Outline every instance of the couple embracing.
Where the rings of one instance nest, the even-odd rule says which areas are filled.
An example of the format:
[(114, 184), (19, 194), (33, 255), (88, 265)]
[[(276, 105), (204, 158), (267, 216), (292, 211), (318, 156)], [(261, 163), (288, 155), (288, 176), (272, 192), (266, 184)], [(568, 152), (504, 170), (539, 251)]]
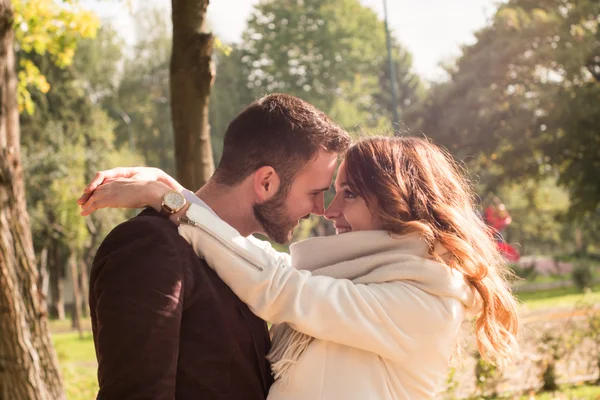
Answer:
[[(136, 217), (116, 227), (106, 238), (96, 254), (91, 273), (90, 304), (100, 387), (98, 399), (321, 400), (432, 399), (440, 388), (459, 340), (463, 320), (476, 316), (475, 333), (478, 347), (484, 358), (503, 365), (516, 357), (517, 305), (507, 282), (507, 267), (477, 211), (471, 185), (451, 156), (423, 138), (407, 137), (372, 137), (352, 143), (348, 134), (312, 105), (289, 95), (271, 94), (252, 103), (231, 122), (225, 135), (222, 158), (211, 180), (194, 194), (162, 171), (151, 168), (119, 168), (98, 173), (79, 200), (84, 216), (104, 207), (147, 208)], [(288, 243), (297, 224), (311, 214), (323, 216), (334, 224), (337, 235), (312, 238), (292, 244), (288, 255), (251, 235), (258, 232), (281, 244)], [(334, 198), (325, 210), (324, 193), (330, 189), (337, 168)]]

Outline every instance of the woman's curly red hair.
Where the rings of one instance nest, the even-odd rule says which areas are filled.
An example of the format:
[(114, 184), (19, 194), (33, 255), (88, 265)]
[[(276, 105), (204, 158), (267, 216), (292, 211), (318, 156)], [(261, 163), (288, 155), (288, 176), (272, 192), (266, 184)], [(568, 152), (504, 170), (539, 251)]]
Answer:
[[(366, 199), (368, 205), (383, 223), (383, 229), (399, 234), (418, 233), (429, 242), (431, 254), (450, 267), (460, 271), (481, 296), (483, 308), (476, 322), (475, 332), (479, 351), (486, 360), (501, 365), (518, 358), (518, 346), (516, 338), (518, 327), (518, 307), (509, 285), (510, 272), (491, 235), (476, 209), (476, 199), (470, 182), (461, 168), (449, 154), (425, 139), (414, 137), (373, 137), (356, 142), (347, 152), (345, 160), (348, 184), (354, 192)], [(450, 253), (452, 257), (442, 259), (434, 253), (435, 243), (441, 243)]]

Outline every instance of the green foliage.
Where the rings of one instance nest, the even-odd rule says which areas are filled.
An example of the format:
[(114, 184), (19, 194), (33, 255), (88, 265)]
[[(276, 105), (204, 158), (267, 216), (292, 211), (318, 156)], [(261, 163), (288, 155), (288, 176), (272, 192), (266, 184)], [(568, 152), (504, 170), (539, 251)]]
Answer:
[(559, 387), (557, 382), (558, 378), (556, 368), (556, 363), (566, 355), (566, 347), (564, 343), (564, 338), (559, 335), (549, 334), (545, 334), (540, 345), (541, 350), (545, 355), (543, 372), (542, 373), (542, 391), (556, 391)]
[[(113, 95), (103, 98), (102, 104), (109, 114), (118, 123), (115, 130), (117, 147), (128, 146), (130, 150), (142, 155), (148, 165), (158, 167), (175, 176), (174, 147), (174, 138), (171, 117), (169, 85), (169, 66), (171, 50), (171, 33), (168, 15), (157, 9), (144, 9), (136, 15), (136, 30), (142, 33), (133, 50), (132, 56), (125, 58), (121, 78)], [(112, 38), (113, 43), (107, 49), (113, 48), (116, 39)]]
[[(314, 104), (326, 112), (335, 111), (338, 118), (343, 115), (351, 119), (341, 125), (351, 129), (356, 123), (373, 128), (380, 126), (381, 118), (390, 119), (391, 109), (389, 96), (388, 71), (384, 25), (373, 10), (361, 4), (359, 0), (305, 0), (301, 2), (293, 0), (264, 0), (256, 6), (243, 35), (242, 58), (244, 76), (248, 77), (248, 85), (255, 95), (276, 91), (293, 94)], [(397, 44), (393, 42), (393, 56), (396, 62), (400, 104), (407, 106), (416, 100), (421, 86), (418, 77), (410, 72), (411, 56)], [(350, 117), (357, 113), (361, 118)], [(388, 121), (387, 128), (392, 128)]]
[(600, 201), (600, 183), (596, 176), (600, 166), (600, 137), (596, 128), (600, 122), (600, 37), (597, 16), (600, 12), (600, 3), (594, 0), (575, 1), (551, 0), (511, 0), (499, 8), (490, 25), (476, 34), (477, 42), (464, 48), (463, 54), (449, 71), (451, 80), (433, 87), (426, 100), (406, 116), (412, 128), (421, 130), (462, 158), (470, 156), (470, 165), (482, 176), (482, 183), (493, 190), (499, 183), (558, 177), (558, 183), (568, 189), (571, 201), (570, 210), (582, 220), (586, 212), (595, 213)]
[(593, 281), (593, 272), (591, 266), (587, 263), (578, 263), (575, 267), (572, 272), (572, 279), (575, 284), (579, 290), (583, 291), (586, 289), (590, 288)]
[(328, 114), (334, 120), (343, 127), (356, 133), (383, 133), (391, 130), (390, 121), (384, 114), (378, 113), (373, 113), (371, 109), (375, 98), (367, 94), (377, 85), (377, 77), (365, 75), (356, 74), (351, 81), (342, 82), (339, 86), (340, 88), (340, 94), (335, 98)]
[[(565, 385), (559, 388), (559, 393), (562, 398), (574, 400), (581, 399), (597, 399), (600, 395), (600, 387), (595, 385), (584, 385), (575, 386)], [(550, 393), (544, 393), (536, 394), (535, 397), (536, 400), (556, 400), (556, 393), (548, 392)], [(531, 400), (531, 395), (521, 397), (521, 400)]]
[[(114, 54), (114, 47), (104, 46), (108, 41), (106, 31), (101, 31), (98, 41), (88, 40), (71, 44), (74, 52), (76, 44), (80, 46), (77, 52), (64, 63), (55, 62), (56, 55), (51, 51), (25, 54), (27, 60), (34, 64), (39, 72), (49, 83), (48, 92), (34, 91), (30, 92), (30, 99), (37, 112), (33, 114), (25, 112), (21, 114), (22, 147), (27, 199), (31, 215), (32, 232), (36, 249), (52, 246), (66, 249), (62, 256), (67, 257), (70, 252), (75, 252), (79, 256), (90, 255), (99, 242), (91, 240), (92, 236), (103, 236), (117, 223), (125, 219), (131, 212), (120, 210), (99, 214), (87, 219), (81, 218), (76, 200), (95, 171), (119, 165), (142, 164), (141, 159), (130, 152), (115, 147), (114, 122), (98, 104), (98, 99), (111, 88), (113, 77), (110, 72), (116, 70), (119, 57)], [(104, 75), (89, 64), (91, 55), (96, 55), (98, 62), (104, 63)], [(47, 23), (61, 24), (61, 19)]]
[(456, 400), (456, 392), (459, 386), (459, 382), (456, 378), (457, 373), (458, 369), (455, 367), (450, 367), (445, 383), (444, 398), (450, 400)]
[(254, 96), (252, 92), (248, 87), (247, 77), (244, 73), (242, 60), (243, 52), (238, 45), (233, 45), (229, 47), (230, 52), (218, 51), (215, 52), (214, 57), (217, 70), (216, 78), (212, 88), (209, 106), (209, 117), (211, 128), (211, 141), (213, 148), (213, 154), (216, 164), (220, 160), (224, 135), (230, 122), (243, 108), (254, 100)]
[(47, 59), (59, 68), (65, 68), (71, 65), (78, 41), (83, 38), (93, 38), (100, 23), (94, 13), (82, 9), (77, 0), (13, 0), (15, 15), (14, 23), (16, 47), (19, 54), (18, 71), (18, 94), (19, 112), (34, 113), (34, 102), (31, 97), (31, 90), (47, 93), (50, 89), (50, 84), (31, 57), (48, 55)]
[(566, 228), (567, 221), (560, 220), (568, 210), (570, 205), (567, 190), (557, 186), (556, 181), (549, 178), (541, 181), (529, 180), (518, 182), (509, 182), (497, 188), (497, 195), (501, 198), (512, 218), (512, 222), (506, 229), (504, 233), (505, 238), (508, 242), (516, 244), (522, 254), (553, 254), (558, 247), (563, 251), (573, 244), (573, 233), (570, 238), (567, 231), (563, 234), (562, 230)]
[(552, 391), (552, 392), (556, 391), (559, 387), (557, 383), (556, 368), (556, 364), (552, 362), (548, 363), (542, 375), (543, 386), (542, 387), (542, 391)]
[[(595, 309), (593, 304), (588, 307), (586, 317), (587, 315), (588, 331), (589, 331), (587, 336), (592, 340), (594, 348), (596, 360), (596, 365), (600, 371), (600, 313)], [(600, 385), (600, 375), (595, 383)]]
[(522, 266), (518, 264), (514, 264), (510, 265), (511, 270), (514, 272), (517, 277), (529, 281), (534, 281), (538, 274), (535, 263), (531, 263), (530, 265)]
[[(111, 25), (105, 24), (99, 27), (97, 34), (94, 38), (83, 39), (78, 44), (76, 55), (73, 61), (73, 66), (78, 76), (86, 81), (86, 90), (95, 103), (100, 103), (110, 110), (103, 102), (108, 99), (112, 102), (112, 98), (117, 90), (121, 75), (121, 62), (123, 61), (126, 45), (124, 41)], [(117, 116), (116, 120), (122, 119)]]
[[(222, 140), (228, 124), (244, 107), (258, 97), (270, 92), (284, 92), (298, 96), (318, 106), (342, 126), (351, 131), (384, 133), (392, 128), (390, 122), (392, 113), (389, 82), (389, 70), (387, 61), (383, 23), (371, 9), (362, 5), (358, 0), (296, 1), (265, 0), (256, 5), (240, 44), (233, 44), (217, 50), (214, 55), (217, 71), (216, 79), (211, 93), (210, 110), (211, 135), (215, 160), (219, 160), (222, 150)], [(412, 56), (394, 41), (393, 49), (401, 108), (411, 106), (423, 93), (423, 88), (417, 75), (411, 72)]]
[(475, 351), (475, 357), (477, 362), (475, 366), (475, 378), (476, 396), (481, 399), (490, 398), (487, 396), (497, 396), (497, 387), (501, 375), (499, 370), (494, 365), (489, 363), (482, 358), (478, 351)]

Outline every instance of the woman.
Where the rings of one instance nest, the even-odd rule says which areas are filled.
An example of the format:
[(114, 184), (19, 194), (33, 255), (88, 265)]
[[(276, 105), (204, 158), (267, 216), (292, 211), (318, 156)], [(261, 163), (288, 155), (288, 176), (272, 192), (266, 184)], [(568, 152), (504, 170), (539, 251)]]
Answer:
[[(339, 168), (335, 184), (336, 195), (324, 216), (333, 221), (338, 235), (308, 239), (291, 246), (291, 256), (274, 251), (268, 243), (246, 238), (205, 209), (192, 205), (187, 214), (192, 225), (180, 225), (180, 233), (244, 302), (260, 317), (276, 325), (272, 328), (273, 348), (269, 356), (276, 380), (269, 394), (270, 400), (347, 399), (425, 399), (433, 398), (457, 345), (461, 324), (467, 315), (477, 314), (476, 335), (479, 350), (486, 359), (502, 365), (516, 357), (517, 306), (507, 283), (507, 269), (484, 225), (475, 211), (473, 195), (467, 181), (451, 157), (424, 139), (405, 138), (373, 138), (360, 141), (350, 148)], [(140, 199), (151, 205), (157, 199)]]

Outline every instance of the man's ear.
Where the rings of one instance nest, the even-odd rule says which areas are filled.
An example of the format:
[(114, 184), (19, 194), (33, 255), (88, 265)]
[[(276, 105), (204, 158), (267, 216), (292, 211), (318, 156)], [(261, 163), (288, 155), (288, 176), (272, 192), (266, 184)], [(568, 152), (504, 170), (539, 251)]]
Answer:
[(255, 194), (259, 203), (262, 203), (273, 198), (278, 191), (280, 186), (280, 180), (279, 176), (273, 168), (269, 166), (264, 166), (255, 171), (254, 176), (253, 186)]

